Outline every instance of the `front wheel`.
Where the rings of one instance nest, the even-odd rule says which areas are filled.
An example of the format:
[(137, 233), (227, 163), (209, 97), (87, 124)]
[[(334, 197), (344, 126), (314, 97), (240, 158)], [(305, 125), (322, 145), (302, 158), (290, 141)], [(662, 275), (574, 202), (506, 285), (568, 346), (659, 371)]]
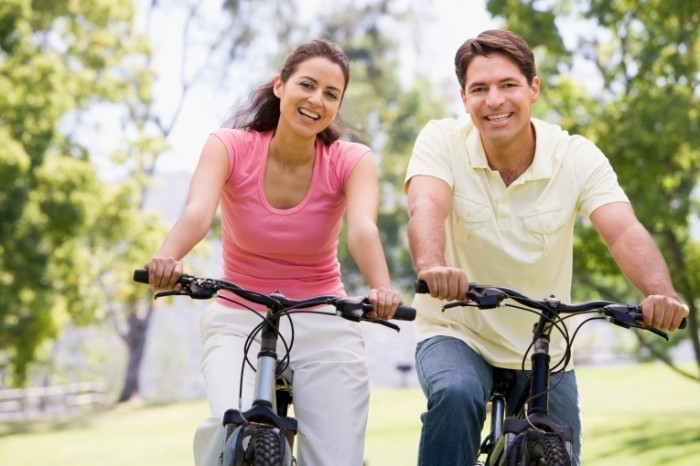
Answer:
[(571, 460), (561, 437), (554, 435), (544, 435), (536, 439), (532, 440), (528, 445), (530, 461), (531, 465), (566, 466), (571, 466)]
[(522, 466), (571, 466), (571, 459), (568, 453), (563, 440), (560, 436), (552, 433), (545, 433), (528, 431), (520, 435), (509, 449), (505, 461), (505, 465)]
[(245, 425), (236, 429), (226, 442), (222, 457), (222, 466), (290, 466), (294, 464), (291, 449), (284, 434), (278, 429), (270, 426), (259, 426)]
[(258, 430), (254, 435), (252, 443), (254, 447), (251, 452), (250, 445), (247, 454), (252, 452), (252, 460), (249, 464), (257, 466), (283, 466), (282, 457), (282, 440), (278, 434), (271, 429), (264, 428)]

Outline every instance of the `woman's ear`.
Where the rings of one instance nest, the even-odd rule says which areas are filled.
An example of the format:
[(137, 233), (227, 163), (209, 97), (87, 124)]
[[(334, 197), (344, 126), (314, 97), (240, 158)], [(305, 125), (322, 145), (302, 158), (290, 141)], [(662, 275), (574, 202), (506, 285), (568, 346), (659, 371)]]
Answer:
[(274, 77), (273, 84), (273, 92), (276, 97), (281, 98), (281, 94), (283, 83), (279, 74)]

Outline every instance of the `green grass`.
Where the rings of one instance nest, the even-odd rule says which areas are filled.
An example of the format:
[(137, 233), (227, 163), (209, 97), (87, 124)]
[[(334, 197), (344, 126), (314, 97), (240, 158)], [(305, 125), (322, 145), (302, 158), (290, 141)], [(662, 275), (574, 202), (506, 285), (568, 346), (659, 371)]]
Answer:
[(583, 464), (599, 466), (642, 466), (646, 465), (687, 466), (700, 464), (700, 385), (681, 376), (660, 365), (643, 365), (634, 367), (612, 368), (586, 368), (578, 370), (584, 417)]
[[(644, 466), (648, 465), (681, 466), (700, 464), (700, 385), (679, 376), (659, 364), (620, 368), (582, 368), (578, 370), (584, 413), (584, 466)], [(123, 406), (85, 418), (68, 422), (24, 425), (0, 425), (0, 464), (28, 466), (141, 466), (191, 466), (191, 438), (196, 424), (206, 413), (207, 408), (204, 400), (163, 406)], [(372, 393), (366, 447), (367, 466), (399, 466), (415, 464), (420, 428), (420, 416), (425, 404), (421, 391), (416, 388), (376, 390)]]

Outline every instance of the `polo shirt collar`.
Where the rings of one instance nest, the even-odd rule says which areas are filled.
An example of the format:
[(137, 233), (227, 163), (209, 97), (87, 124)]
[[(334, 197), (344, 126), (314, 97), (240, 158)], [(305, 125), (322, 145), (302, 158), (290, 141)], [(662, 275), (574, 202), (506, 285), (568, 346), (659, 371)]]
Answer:
[[(551, 178), (554, 170), (554, 166), (552, 159), (552, 150), (551, 145), (545, 142), (545, 129), (541, 121), (533, 118), (531, 120), (537, 139), (534, 159), (531, 165), (521, 177), (522, 181), (545, 179)], [(490, 169), (477, 127), (472, 124), (468, 124), (465, 129), (466, 133), (465, 138), (470, 165), (475, 169)]]

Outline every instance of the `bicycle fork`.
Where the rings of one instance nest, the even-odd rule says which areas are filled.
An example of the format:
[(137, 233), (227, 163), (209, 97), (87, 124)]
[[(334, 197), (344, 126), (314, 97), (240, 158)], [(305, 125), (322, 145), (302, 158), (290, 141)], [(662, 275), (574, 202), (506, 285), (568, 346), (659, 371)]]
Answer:
[[(230, 437), (233, 436), (233, 444), (231, 448), (240, 453), (242, 440), (258, 429), (275, 429), (284, 436), (288, 445), (289, 462), (294, 463), (291, 453), (297, 429), (297, 420), (286, 416), (286, 412), (281, 415), (276, 412), (276, 404), (277, 356), (276, 349), (279, 330), (277, 318), (269, 312), (268, 317), (261, 332), (261, 346), (257, 358), (257, 363), (254, 393), (254, 400), (251, 408), (244, 412), (233, 409), (227, 410), (224, 414), (225, 437), (227, 444)], [(224, 453), (224, 459), (228, 456)]]
[(533, 429), (557, 434), (564, 442), (567, 453), (571, 458), (573, 447), (573, 431), (570, 426), (564, 426), (557, 424), (549, 417), (548, 410), (549, 374), (550, 357), (549, 352), (549, 337), (542, 333), (535, 341), (531, 358), (532, 370), (528, 397), (526, 402), (520, 403), (519, 411), (513, 416), (506, 417), (506, 398), (514, 383), (514, 371), (496, 368), (494, 372), (494, 385), (489, 400), (491, 404), (491, 427), (490, 432), (480, 447), (480, 454), (487, 454), (486, 463), (477, 462), (476, 465), (500, 465), (505, 459), (505, 455), (515, 443), (518, 436), (529, 430)]
[(502, 438), (504, 434), (503, 428), (506, 415), (506, 398), (514, 383), (515, 376), (513, 370), (494, 368), (494, 382), (489, 401), (491, 406), (490, 417), (490, 433), (484, 440), (480, 447), (480, 454), (487, 454), (487, 463), (477, 462), (477, 466), (485, 464), (496, 464), (493, 460), (501, 457), (506, 447)]

